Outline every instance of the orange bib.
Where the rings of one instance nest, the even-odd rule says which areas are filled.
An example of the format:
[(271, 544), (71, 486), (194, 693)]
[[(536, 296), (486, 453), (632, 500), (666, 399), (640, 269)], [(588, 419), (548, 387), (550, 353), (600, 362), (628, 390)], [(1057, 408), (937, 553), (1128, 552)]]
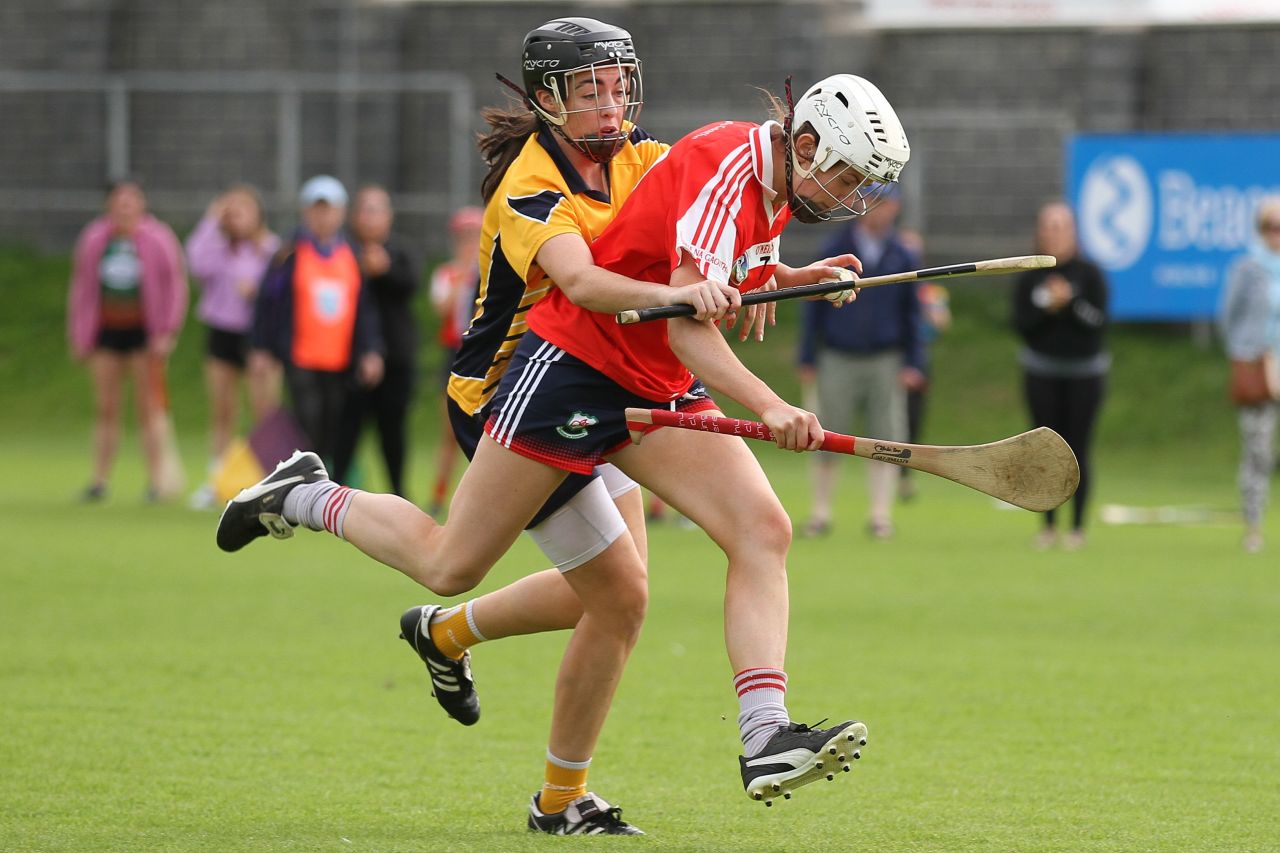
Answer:
[(304, 369), (324, 371), (342, 371), (350, 367), (357, 305), (361, 282), (359, 269), (354, 253), (348, 244), (340, 243), (329, 257), (322, 256), (310, 242), (305, 240), (298, 243), (295, 253), (294, 292), (294, 328), (292, 354), (293, 365)]

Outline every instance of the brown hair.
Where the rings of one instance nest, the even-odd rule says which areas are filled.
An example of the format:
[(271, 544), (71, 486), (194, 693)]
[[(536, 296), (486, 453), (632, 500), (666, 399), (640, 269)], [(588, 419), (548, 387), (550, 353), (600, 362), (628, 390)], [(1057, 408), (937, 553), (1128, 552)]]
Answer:
[[(790, 111), (786, 103), (775, 94), (764, 88), (758, 87), (765, 105), (766, 113), (766, 120), (772, 120), (784, 130), (782, 131), (775, 130), (774, 138), (781, 138), (785, 130)], [(806, 122), (797, 128), (792, 128), (792, 142), (801, 135), (806, 133), (816, 138), (817, 134), (813, 127), (810, 123)]]
[(788, 108), (784, 101), (770, 91), (761, 87), (756, 87), (762, 97), (765, 107), (768, 120), (772, 120), (784, 126), (788, 115)]
[(261, 246), (270, 233), (266, 215), (266, 209), (259, 191), (254, 185), (246, 183), (238, 183), (230, 186), (222, 194), (223, 198), (233, 195), (239, 195), (250, 200), (257, 210), (257, 226), (251, 240)]
[(487, 204), (496, 191), (506, 173), (519, 154), (527, 138), (537, 131), (538, 119), (526, 105), (512, 101), (508, 108), (492, 107), (483, 108), (481, 115), (491, 130), (477, 134), (477, 144), (481, 154), (489, 168), (482, 182), (482, 199)]

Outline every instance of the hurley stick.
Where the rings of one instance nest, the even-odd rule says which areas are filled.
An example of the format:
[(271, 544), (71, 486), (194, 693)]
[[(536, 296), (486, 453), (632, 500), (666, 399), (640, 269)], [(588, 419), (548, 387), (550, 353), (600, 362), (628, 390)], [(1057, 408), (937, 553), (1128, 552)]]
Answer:
[[(1031, 511), (1045, 511), (1058, 507), (1073, 495), (1079, 482), (1079, 468), (1073, 452), (1057, 432), (1044, 426), (997, 442), (966, 446), (938, 446), (910, 444), (824, 432), (823, 450), (877, 460), (936, 475)], [(761, 422), (699, 413), (689, 414), (659, 409), (626, 408), (625, 415), (632, 438), (637, 444), (652, 427), (670, 427), (731, 435), (771, 442), (774, 434)]]
[[(991, 275), (1010, 273), (1024, 270), (1053, 267), (1058, 263), (1051, 255), (1034, 255), (985, 260), (872, 277), (852, 281), (836, 280), (769, 291), (756, 290), (743, 295), (741, 304), (748, 305), (836, 293), (853, 287), (862, 288), (913, 281), (980, 274)], [(624, 325), (660, 319), (692, 315), (696, 313), (692, 305), (679, 304), (621, 311), (616, 314), (616, 322)]]

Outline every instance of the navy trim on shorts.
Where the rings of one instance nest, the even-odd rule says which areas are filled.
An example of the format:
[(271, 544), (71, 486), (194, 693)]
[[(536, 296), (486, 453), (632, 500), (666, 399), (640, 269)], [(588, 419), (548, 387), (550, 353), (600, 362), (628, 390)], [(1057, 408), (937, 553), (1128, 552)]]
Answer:
[[(487, 418), (487, 414), (468, 415), (452, 397), (446, 397), (447, 414), (457, 443), (469, 461), (473, 459), (481, 437), (484, 432), (484, 425)], [(565, 505), (599, 475), (591, 474), (570, 473), (566, 479), (561, 482), (535, 514), (532, 520), (526, 525), (525, 529), (536, 527)]]
[(486, 432), (505, 447), (547, 465), (580, 474), (589, 473), (610, 454), (631, 443), (624, 416), (626, 407), (657, 408), (690, 412), (706, 411), (717, 406), (697, 379), (686, 393), (674, 401), (653, 401), (634, 394), (588, 364), (531, 332), (526, 332), (491, 403), (491, 414), (485, 426)]

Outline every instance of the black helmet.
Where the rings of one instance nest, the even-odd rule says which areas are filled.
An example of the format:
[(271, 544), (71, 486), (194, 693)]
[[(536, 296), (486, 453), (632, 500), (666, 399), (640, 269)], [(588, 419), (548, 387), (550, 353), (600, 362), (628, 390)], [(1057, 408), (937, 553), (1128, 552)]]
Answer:
[[(522, 56), (523, 83), (532, 109), (572, 144), (593, 160), (606, 163), (626, 141), (626, 131), (620, 126), (616, 134), (578, 139), (569, 137), (563, 129), (569, 115), (564, 103), (569, 91), (568, 77), (587, 68), (613, 65), (619, 67), (628, 83), (623, 120), (634, 123), (642, 104), (641, 64), (636, 55), (630, 34), (624, 29), (589, 18), (566, 17), (551, 20), (528, 33), (525, 38)], [(546, 111), (536, 99), (537, 90), (550, 91), (557, 105), (557, 112)]]

